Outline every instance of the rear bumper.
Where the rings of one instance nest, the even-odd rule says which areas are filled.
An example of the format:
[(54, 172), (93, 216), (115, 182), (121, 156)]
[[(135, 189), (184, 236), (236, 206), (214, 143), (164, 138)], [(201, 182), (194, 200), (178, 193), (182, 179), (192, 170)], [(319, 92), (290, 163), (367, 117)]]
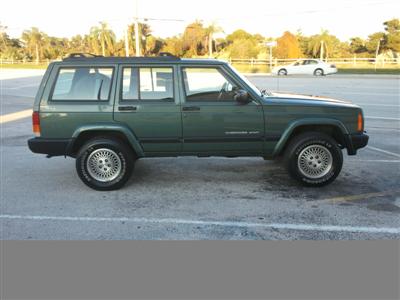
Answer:
[(357, 154), (357, 150), (364, 147), (368, 144), (369, 136), (363, 133), (359, 133), (361, 134), (352, 134), (346, 135), (346, 140), (347, 146), (346, 144), (348, 155), (355, 155)]
[(71, 144), (72, 139), (53, 139), (37, 138), (33, 138), (28, 140), (28, 144), (29, 148), (33, 153), (37, 153), (46, 154), (50, 156), (64, 156), (68, 155), (69, 151), (69, 147)]
[(337, 68), (327, 68), (325, 71), (327, 72), (324, 74), (328, 75), (337, 73)]

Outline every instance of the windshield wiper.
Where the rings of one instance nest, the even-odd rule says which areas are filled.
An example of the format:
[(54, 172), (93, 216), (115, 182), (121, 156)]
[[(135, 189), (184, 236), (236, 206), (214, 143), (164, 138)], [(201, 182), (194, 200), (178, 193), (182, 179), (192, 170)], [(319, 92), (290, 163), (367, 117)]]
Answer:
[(265, 96), (263, 95), (270, 96), (271, 94), (271, 92), (266, 89), (261, 89), (263, 90), (260, 90), (262, 95)]

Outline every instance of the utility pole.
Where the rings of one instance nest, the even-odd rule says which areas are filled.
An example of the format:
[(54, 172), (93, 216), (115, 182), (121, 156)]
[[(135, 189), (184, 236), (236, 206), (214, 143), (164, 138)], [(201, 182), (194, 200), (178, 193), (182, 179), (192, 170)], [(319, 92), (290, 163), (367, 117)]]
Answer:
[(129, 45), (128, 28), (126, 28), (125, 31), (125, 49), (126, 57), (129, 57)]
[(134, 27), (135, 33), (135, 43), (136, 57), (139, 57), (140, 55), (140, 47), (139, 34), (139, 30), (138, 13), (138, 1), (140, 0), (135, 0), (136, 8), (136, 15), (134, 19), (134, 23), (135, 29)]
[(321, 40), (320, 45), (320, 58), (321, 62), (323, 60), (324, 52), (324, 42), (325, 41)]
[(377, 61), (379, 52), (380, 44), (382, 40), (382, 39), (381, 37), (378, 41), (376, 50), (375, 61), (375, 72), (377, 68)]
[(267, 46), (269, 47), (269, 64), (270, 72), (272, 72), (272, 47), (276, 46), (277, 44), (277, 42), (275, 41), (270, 41), (272, 42), (267, 42), (266, 45)]
[(209, 52), (209, 58), (212, 58), (212, 54), (213, 48), (212, 50), (213, 40), (213, 35), (211, 31), (210, 31), (208, 39), (209, 46), (208, 44)]

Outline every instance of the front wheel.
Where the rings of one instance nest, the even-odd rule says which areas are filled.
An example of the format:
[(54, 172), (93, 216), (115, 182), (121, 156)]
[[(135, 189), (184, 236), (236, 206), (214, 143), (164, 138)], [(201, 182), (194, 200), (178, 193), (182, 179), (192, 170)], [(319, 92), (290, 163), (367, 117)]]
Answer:
[(106, 138), (96, 138), (87, 142), (80, 150), (77, 156), (76, 163), (76, 170), (81, 180), (88, 186), (96, 190), (106, 191), (107, 190), (115, 190), (121, 188), (129, 179), (133, 170), (134, 164), (134, 156), (130, 148), (118, 140)]
[(286, 76), (287, 74), (287, 70), (285, 69), (281, 69), (278, 71), (278, 75), (281, 76)]
[(285, 154), (285, 161), (289, 174), (295, 179), (304, 185), (309, 186), (323, 186), (332, 182), (339, 174), (341, 170), (343, 162), (343, 155), (335, 140), (329, 136), (325, 134), (317, 132), (311, 132), (302, 134), (294, 138), (289, 144)]

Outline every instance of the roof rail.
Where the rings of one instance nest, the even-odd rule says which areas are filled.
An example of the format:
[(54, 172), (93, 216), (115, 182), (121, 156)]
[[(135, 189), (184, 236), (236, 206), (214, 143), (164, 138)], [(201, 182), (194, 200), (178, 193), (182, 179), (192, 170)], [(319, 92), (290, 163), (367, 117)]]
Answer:
[(101, 55), (97, 55), (89, 53), (71, 53), (64, 58), (65, 59), (82, 58), (98, 57), (102, 57)]
[(161, 57), (167, 57), (179, 59), (180, 58), (168, 52), (160, 52), (159, 55)]

